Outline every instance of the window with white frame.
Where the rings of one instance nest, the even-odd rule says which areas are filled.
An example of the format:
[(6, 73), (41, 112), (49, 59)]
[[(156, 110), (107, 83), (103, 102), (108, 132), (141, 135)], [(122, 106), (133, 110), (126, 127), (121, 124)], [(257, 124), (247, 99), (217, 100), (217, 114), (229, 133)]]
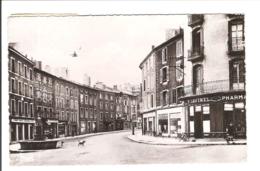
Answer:
[(181, 59), (179, 60), (177, 60), (176, 63), (176, 68), (175, 66), (176, 70), (176, 80), (179, 82), (183, 81), (184, 76), (183, 65), (183, 60)]
[(31, 117), (33, 117), (34, 116), (33, 103), (30, 103), (30, 110), (29, 108), (30, 112)]
[(176, 57), (180, 57), (183, 56), (182, 45), (182, 40), (180, 40), (176, 42)]
[(22, 84), (19, 80), (18, 85), (18, 92), (21, 96), (22, 94)]
[(27, 67), (28, 66), (24, 65), (24, 77), (27, 78)]
[(15, 79), (13, 78), (11, 78), (11, 90), (10, 91), (14, 93), (15, 93)]
[(29, 95), (32, 99), (33, 97), (33, 88), (30, 84)]
[(161, 57), (162, 55), (162, 63), (166, 63), (167, 61), (167, 47), (163, 48), (161, 52), (162, 53)]
[(33, 80), (33, 75), (31, 67), (29, 70), (29, 76), (30, 80)]
[(231, 40), (232, 50), (235, 51), (240, 51), (244, 49), (243, 38), (244, 31), (243, 24), (244, 23), (232, 23), (231, 28)]
[(11, 115), (15, 115), (16, 111), (15, 99), (12, 99), (11, 102)]
[(26, 101), (24, 104), (24, 113), (26, 117), (28, 114), (28, 103)]
[(11, 58), (11, 70), (14, 74), (16, 72), (15, 61), (15, 59), (13, 58)]
[(19, 75), (22, 75), (22, 66), (21, 62), (18, 62), (18, 69)]
[(160, 83), (163, 83), (168, 81), (169, 79), (168, 66), (161, 68), (160, 71)]
[(22, 102), (20, 101), (18, 101), (18, 115), (21, 116), (22, 114)]
[(162, 92), (161, 95), (161, 105), (164, 106), (168, 104), (168, 91), (166, 90)]

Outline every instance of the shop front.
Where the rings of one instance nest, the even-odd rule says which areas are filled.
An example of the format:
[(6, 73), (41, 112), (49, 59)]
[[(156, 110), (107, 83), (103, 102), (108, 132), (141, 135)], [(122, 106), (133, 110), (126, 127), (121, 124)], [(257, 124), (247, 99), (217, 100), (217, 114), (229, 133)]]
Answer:
[(59, 122), (58, 125), (58, 133), (59, 137), (63, 137), (67, 136), (67, 124), (68, 126), (67, 122)]
[(10, 122), (10, 127), (11, 141), (17, 141), (28, 140), (32, 140), (34, 137), (34, 129), (33, 129), (35, 125), (35, 120), (28, 119), (12, 118)]
[(189, 130), (190, 136), (194, 136), (195, 138), (212, 137), (224, 137), (226, 133), (227, 129), (230, 124), (234, 125), (235, 131), (235, 136), (241, 138), (246, 138), (246, 120), (245, 97), (245, 92), (227, 92), (225, 93), (219, 93), (203, 95), (195, 97), (185, 97), (184, 99), (188, 114)]
[(156, 134), (160, 136), (164, 136), (177, 137), (177, 134), (185, 132), (185, 118), (184, 107), (182, 106), (175, 106), (177, 107), (173, 107), (166, 109), (162, 109), (157, 111), (157, 129)]
[(154, 110), (153, 112), (145, 113), (143, 115), (143, 134), (146, 135), (155, 135), (156, 126), (155, 122), (156, 118), (156, 113)]

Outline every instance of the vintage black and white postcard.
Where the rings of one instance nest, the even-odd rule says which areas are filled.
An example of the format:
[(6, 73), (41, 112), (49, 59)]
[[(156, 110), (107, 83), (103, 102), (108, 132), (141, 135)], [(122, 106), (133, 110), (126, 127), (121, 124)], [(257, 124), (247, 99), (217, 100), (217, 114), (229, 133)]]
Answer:
[[(15, 2), (7, 4), (5, 23), (6, 43), (2, 50), (6, 52), (2, 55), (3, 74), (3, 110), (5, 115), (2, 120), (5, 125), (3, 140), (7, 146), (6, 164), (10, 169), (19, 168), (14, 166), (82, 166), (104, 165), (171, 164), (173, 169), (175, 164), (246, 164), (248, 160), (248, 150), (249, 122), (248, 115), (252, 115), (247, 95), (248, 77), (248, 68), (247, 37), (251, 14), (247, 18), (247, 11), (242, 3), (234, 6), (239, 10), (234, 10), (229, 3), (216, 3), (216, 9), (201, 7), (196, 2), (182, 3), (128, 2), (127, 4), (116, 2), (79, 2), (65, 1), (61, 2), (28, 2), (20, 6), (16, 6), (23, 3)], [(186, 7), (198, 7), (192, 10)], [(220, 10), (223, 4), (225, 10)]]

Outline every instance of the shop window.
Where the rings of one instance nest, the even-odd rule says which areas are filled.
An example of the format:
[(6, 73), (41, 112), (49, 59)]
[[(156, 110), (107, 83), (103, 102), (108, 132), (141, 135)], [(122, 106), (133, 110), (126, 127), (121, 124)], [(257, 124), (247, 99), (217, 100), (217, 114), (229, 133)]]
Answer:
[(203, 123), (203, 132), (210, 132), (210, 121), (208, 120), (204, 120)]
[(189, 124), (190, 128), (190, 133), (194, 133), (194, 121), (190, 121), (190, 126)]
[(168, 119), (163, 119), (166, 118), (168, 117), (167, 114), (165, 116), (163, 115), (160, 116), (164, 118), (162, 119), (159, 119), (158, 123), (159, 125), (158, 124), (159, 128), (159, 132), (160, 134), (164, 134), (168, 133)]
[(170, 121), (170, 134), (176, 134), (180, 131), (181, 127), (180, 122), (180, 118), (171, 118)]
[(194, 116), (194, 107), (192, 106), (190, 106), (189, 109), (190, 116)]
[(207, 106), (203, 106), (203, 114), (210, 114), (210, 109), (208, 104)]
[(245, 79), (245, 71), (244, 62), (241, 60), (237, 61), (234, 61), (231, 66), (231, 71), (232, 71), (231, 73), (232, 89), (244, 89)]

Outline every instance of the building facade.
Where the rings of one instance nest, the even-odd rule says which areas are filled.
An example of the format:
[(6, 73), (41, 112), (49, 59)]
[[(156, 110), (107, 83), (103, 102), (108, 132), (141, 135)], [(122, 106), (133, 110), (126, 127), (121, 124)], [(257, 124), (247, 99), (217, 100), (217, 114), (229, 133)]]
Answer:
[(139, 66), (142, 71), (142, 99), (141, 112), (143, 119), (143, 133), (146, 134), (152, 135), (173, 136), (177, 136), (177, 133), (184, 132), (186, 131), (184, 106), (183, 102), (178, 99), (184, 95), (184, 36), (183, 29), (179, 28), (181, 29), (174, 30), (174, 34), (164, 42), (156, 47), (152, 46), (152, 50), (144, 60)]
[(184, 92), (185, 92), (185, 97), (181, 99), (184, 101), (188, 118), (188, 133), (196, 138), (211, 137), (223, 137), (230, 122), (234, 125), (237, 137), (246, 137), (246, 120), (245, 97), (245, 61), (244, 32), (244, 15), (227, 15), (223, 14), (213, 15), (197, 15), (190, 15), (188, 24), (191, 29), (191, 48), (189, 52), (188, 59), (192, 66), (191, 73), (191, 79), (186, 80)]
[(157, 47), (155, 48), (156, 62), (156, 99), (157, 113), (156, 126), (157, 124), (156, 134), (167, 136), (177, 136), (178, 133), (185, 132), (185, 115), (183, 102), (178, 99), (184, 95), (184, 62), (183, 47), (184, 43), (183, 34), (183, 29), (179, 28), (181, 29), (175, 31), (175, 35), (171, 38)]
[(99, 129), (99, 122), (98, 117), (99, 119), (98, 112), (98, 91), (95, 89), (85, 86), (80, 86), (79, 93), (79, 118), (80, 134), (83, 134), (97, 132)]
[(56, 116), (57, 114), (59, 118), (58, 129), (58, 133), (59, 137), (70, 136), (78, 135), (79, 133), (79, 127), (78, 129), (79, 121), (79, 90), (78, 85), (70, 81), (64, 79), (60, 77), (56, 77), (56, 78), (54, 82), (55, 89), (54, 87), (55, 110)]
[(154, 46), (152, 46), (152, 50), (151, 51), (141, 63), (139, 67), (142, 71), (142, 80), (140, 106), (140, 112), (142, 116), (142, 126), (143, 134), (153, 134), (157, 128), (156, 125), (156, 74), (156, 60), (157, 60), (154, 49)]
[(38, 67), (34, 67), (34, 79), (35, 77), (34, 86), (34, 107), (35, 112), (36, 126), (35, 139), (53, 138), (57, 138), (58, 136), (58, 116), (56, 112), (55, 114), (54, 101), (54, 83), (55, 77), (52, 75), (42, 70), (41, 71), (41, 67), (37, 68)]
[(34, 63), (25, 56), (19, 52), (13, 47), (9, 45), (8, 50), (8, 54), (9, 62), (8, 66), (9, 90), (9, 110), (10, 138), (10, 142), (25, 140), (29, 140), (34, 139), (35, 124), (34, 113), (34, 101), (33, 86), (34, 78), (33, 69)]

